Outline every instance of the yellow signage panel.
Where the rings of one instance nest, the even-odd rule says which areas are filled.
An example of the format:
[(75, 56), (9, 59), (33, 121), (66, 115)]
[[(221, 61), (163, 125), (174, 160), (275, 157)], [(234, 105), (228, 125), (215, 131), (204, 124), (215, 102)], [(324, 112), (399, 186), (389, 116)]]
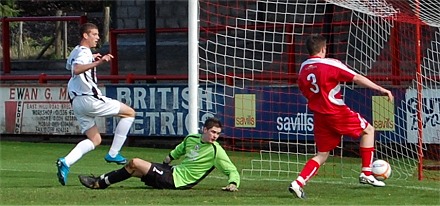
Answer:
[(395, 117), (394, 109), (394, 105), (393, 103), (388, 101), (388, 97), (386, 96), (373, 96), (372, 99), (373, 124), (374, 128), (375, 126), (376, 131), (394, 131), (395, 129), (395, 122), (394, 115)]
[(235, 101), (235, 127), (239, 127), (254, 128), (256, 127), (256, 105), (255, 94), (236, 94), (234, 99)]

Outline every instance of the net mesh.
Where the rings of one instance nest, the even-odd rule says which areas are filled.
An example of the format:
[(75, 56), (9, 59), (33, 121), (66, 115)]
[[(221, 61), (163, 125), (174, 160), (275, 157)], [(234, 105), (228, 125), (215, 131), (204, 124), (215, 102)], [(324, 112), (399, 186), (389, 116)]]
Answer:
[[(393, 178), (404, 179), (416, 176), (420, 153), (418, 149), (418, 111), (422, 114), (423, 149), (424, 165), (438, 165), (440, 140), (439, 135), (440, 116), (439, 79), (439, 18), (435, 11), (440, 10), (438, 1), (356, 0), (288, 0), (266, 1), (200, 0), (199, 70), (200, 85), (204, 95), (211, 98), (203, 98), (202, 103), (211, 107), (200, 107), (201, 112), (219, 117), (224, 121), (224, 145), (231, 150), (243, 152), (243, 158), (237, 161), (247, 162), (242, 169), (242, 174), (262, 178), (294, 178), (300, 171), (305, 162), (316, 153), (313, 137), (313, 115), (307, 108), (307, 102), (300, 94), (295, 82), (299, 66), (307, 57), (304, 45), (305, 38), (311, 33), (322, 33), (328, 40), (328, 56), (339, 59), (355, 71), (392, 90), (396, 98), (394, 105), (390, 105), (378, 93), (349, 83), (343, 85), (345, 102), (354, 110), (360, 112), (376, 129), (376, 157), (389, 161), (393, 168)], [(318, 176), (358, 177), (360, 171), (359, 140), (344, 137), (340, 146), (333, 151), (329, 160), (320, 169)], [(422, 91), (422, 111), (417, 108), (417, 91)], [(420, 72), (417, 73), (417, 50), (422, 58)], [(417, 38), (416, 25), (420, 25), (421, 31)], [(421, 47), (416, 47), (419, 38)], [(418, 74), (421, 78), (417, 81)]]

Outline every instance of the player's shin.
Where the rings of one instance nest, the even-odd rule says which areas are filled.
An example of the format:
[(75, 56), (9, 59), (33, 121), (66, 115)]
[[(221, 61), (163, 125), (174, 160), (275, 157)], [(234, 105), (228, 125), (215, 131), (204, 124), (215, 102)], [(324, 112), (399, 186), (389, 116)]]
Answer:
[(100, 187), (101, 188), (103, 189), (109, 186), (109, 185), (123, 181), (131, 177), (131, 174), (127, 171), (125, 167), (122, 167), (121, 169), (113, 171), (101, 176), (99, 181), (98, 183)]
[(132, 117), (127, 117), (125, 118), (121, 118), (115, 130), (114, 138), (109, 152), (109, 155), (112, 157), (116, 156), (119, 152), (123, 145), (125, 141), (130, 128), (134, 120), (134, 118)]
[(374, 154), (374, 147), (370, 147), (368, 148), (364, 147), (360, 147), (360, 152), (362, 160), (362, 172), (367, 176), (371, 175), (372, 173), (372, 168), (371, 168), (373, 160)]
[(317, 172), (320, 166), (320, 164), (316, 161), (314, 159), (310, 159), (306, 164), (300, 174), (296, 181), (302, 188), (310, 178), (314, 176)]

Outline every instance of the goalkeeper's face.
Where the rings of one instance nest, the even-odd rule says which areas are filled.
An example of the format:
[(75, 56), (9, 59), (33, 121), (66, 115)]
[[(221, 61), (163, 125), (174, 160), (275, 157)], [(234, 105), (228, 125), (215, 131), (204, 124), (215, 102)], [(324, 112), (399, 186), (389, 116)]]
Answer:
[(211, 143), (215, 142), (218, 138), (221, 132), (221, 128), (217, 127), (213, 127), (209, 129), (205, 128), (203, 130), (202, 141), (206, 143)]

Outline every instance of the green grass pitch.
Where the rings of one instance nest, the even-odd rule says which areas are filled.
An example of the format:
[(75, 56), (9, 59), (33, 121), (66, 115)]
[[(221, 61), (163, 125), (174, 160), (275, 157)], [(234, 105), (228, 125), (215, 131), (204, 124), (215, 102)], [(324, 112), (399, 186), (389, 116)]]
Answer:
[[(7, 205), (440, 205), (440, 182), (431, 180), (386, 180), (387, 186), (383, 188), (377, 188), (359, 184), (355, 178), (330, 178), (317, 176), (311, 180), (305, 188), (308, 198), (304, 200), (294, 198), (287, 189), (291, 179), (279, 180), (261, 180), (269, 178), (244, 177), (239, 191), (234, 193), (221, 191), (221, 187), (227, 185), (227, 178), (216, 170), (197, 186), (189, 190), (157, 190), (146, 187), (136, 177), (114, 185), (105, 190), (91, 190), (82, 186), (76, 177), (80, 174), (93, 174), (98, 175), (112, 170), (121, 168), (121, 166), (106, 163), (103, 158), (108, 150), (108, 146), (100, 146), (86, 155), (71, 168), (67, 186), (62, 186), (57, 182), (55, 160), (59, 157), (64, 156), (75, 146), (71, 144), (39, 143), (0, 141), (0, 205)], [(151, 161), (160, 162), (170, 150), (133, 147), (123, 147), (123, 153), (127, 158), (138, 157)], [(240, 171), (244, 168), (250, 168), (250, 159), (256, 154), (246, 154), (235, 152), (228, 152)]]

